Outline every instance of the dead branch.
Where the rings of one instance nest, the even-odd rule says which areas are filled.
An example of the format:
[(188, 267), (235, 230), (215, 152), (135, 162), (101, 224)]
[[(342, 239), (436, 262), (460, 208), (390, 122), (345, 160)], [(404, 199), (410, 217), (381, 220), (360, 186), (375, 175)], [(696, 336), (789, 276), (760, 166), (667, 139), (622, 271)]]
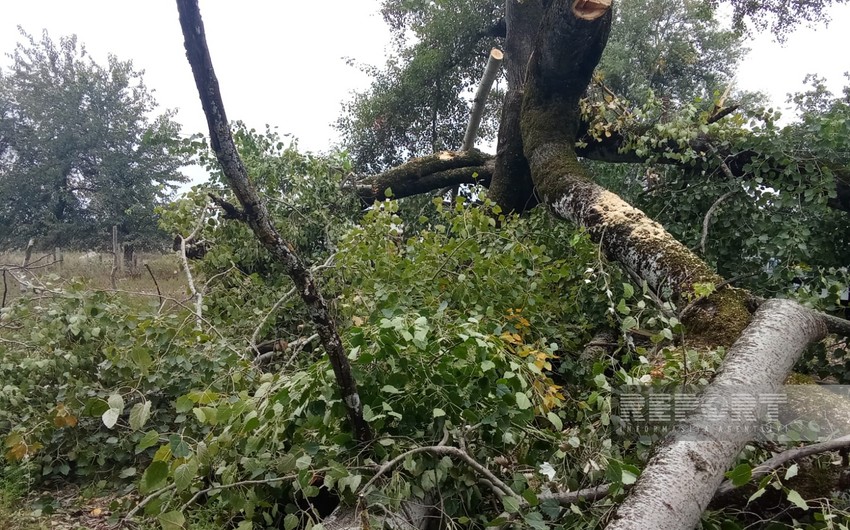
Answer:
[(177, 0), (187, 58), (191, 67), (210, 131), (210, 143), (227, 181), (245, 214), (246, 222), (266, 249), (282, 264), (295, 285), (315, 326), (333, 369), (355, 438), (363, 443), (372, 439), (371, 427), (363, 418), (361, 401), (348, 359), (334, 321), (310, 271), (295, 252), (293, 246), (283, 239), (275, 227), (265, 203), (256, 190), (239, 155), (230, 130), (217, 80), (206, 40), (204, 26), (200, 14), (197, 0)]
[[(850, 447), (850, 434), (833, 440), (795, 448), (784, 451), (765, 461), (753, 469), (751, 481), (754, 481), (790, 462), (796, 461), (808, 456), (844, 449)], [(737, 488), (730, 480), (725, 480), (718, 489), (715, 495), (715, 499), (726, 495)]]
[(158, 312), (161, 312), (165, 302), (164, 301), (158, 282), (153, 272), (148, 263), (145, 263), (144, 266), (147, 270), (154, 283), (160, 303), (159, 307)]
[(224, 217), (226, 219), (230, 219), (242, 221), (246, 221), (246, 213), (231, 203), (219, 197), (210, 191), (207, 196), (213, 201), (212, 202), (221, 208), (225, 212)]
[(731, 105), (728, 107), (722, 107), (716, 110), (716, 112), (710, 117), (708, 119), (706, 123), (711, 124), (715, 123), (739, 109), (739, 105)]
[(499, 496), (509, 496), (521, 501), (521, 497), (517, 494), (506, 484), (489, 470), (474, 459), (467, 453), (459, 448), (445, 445), (419, 447), (412, 449), (383, 464), (376, 474), (366, 483), (359, 494), (362, 502), (377, 480), (410, 456), (421, 453), (427, 453), (437, 456), (447, 456), (455, 458), (464, 462), (495, 486), (494, 492)]
[[(206, 216), (206, 209), (199, 218), (197, 223), (190, 235), (185, 238), (181, 235), (177, 235), (180, 239), (180, 259), (186, 276), (189, 289), (192, 297), (195, 301), (195, 310), (197, 325), (200, 328), (203, 317), (203, 294), (196, 289), (193, 276), (189, 265), (186, 250), (186, 241), (194, 239), (198, 234), (203, 226)], [(113, 282), (113, 289), (115, 289), (114, 280)]]

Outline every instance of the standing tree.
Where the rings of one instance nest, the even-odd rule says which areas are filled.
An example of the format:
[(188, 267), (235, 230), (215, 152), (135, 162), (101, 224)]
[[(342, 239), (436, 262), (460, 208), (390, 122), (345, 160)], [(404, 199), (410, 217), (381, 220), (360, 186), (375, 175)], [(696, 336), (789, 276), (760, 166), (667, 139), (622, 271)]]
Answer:
[(48, 248), (56, 245), (85, 247), (103, 241), (111, 225), (118, 225), (122, 236), (140, 244), (161, 244), (164, 235), (158, 230), (154, 207), (167, 199), (176, 184), (185, 180), (178, 169), (188, 161), (179, 151), (179, 127), (168, 112), (154, 117), (156, 102), (142, 81), (142, 73), (134, 69), (132, 63), (110, 56), (105, 66), (96, 63), (73, 36), (54, 41), (45, 33), (38, 40), (22, 31), (24, 40), (11, 55), (12, 65), (0, 73), (0, 222), (5, 228), (0, 236), (0, 247), (16, 246), (32, 237)]

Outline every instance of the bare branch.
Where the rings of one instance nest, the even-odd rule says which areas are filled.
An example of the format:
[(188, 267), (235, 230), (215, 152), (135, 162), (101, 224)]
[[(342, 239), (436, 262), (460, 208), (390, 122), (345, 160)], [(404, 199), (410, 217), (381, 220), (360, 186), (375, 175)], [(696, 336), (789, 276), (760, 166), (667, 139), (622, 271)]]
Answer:
[(479, 474), (495, 486), (495, 493), (500, 496), (509, 496), (521, 501), (521, 497), (511, 490), (509, 486), (464, 451), (456, 447), (442, 445), (432, 446), (418, 447), (401, 454), (395, 458), (382, 465), (378, 471), (364, 486), (359, 496), (363, 500), (377, 480), (402, 462), (409, 456), (421, 453), (428, 453), (437, 456), (448, 456), (456, 458), (463, 461)]
[[(798, 447), (784, 451), (765, 461), (752, 470), (752, 480), (754, 481), (788, 463), (799, 460), (805, 457), (826, 452), (836, 451), (850, 447), (850, 434), (836, 439), (801, 447)], [(737, 488), (730, 480), (726, 480), (718, 489), (715, 495), (715, 499), (723, 496)]]
[(239, 155), (230, 130), (217, 80), (206, 40), (204, 26), (200, 14), (197, 0), (177, 0), (187, 58), (191, 67), (210, 131), (210, 143), (225, 177), (239, 202), (248, 224), (264, 247), (282, 264), (297, 288), (329, 358), (355, 438), (363, 443), (372, 439), (371, 427), (363, 418), (361, 401), (348, 359), (334, 321), (310, 271), (295, 252), (292, 244), (284, 240), (275, 227), (265, 203), (248, 177), (247, 171)]
[(361, 200), (368, 204), (386, 197), (387, 190), (390, 190), (393, 198), (402, 198), (462, 184), (476, 184), (489, 185), (495, 165), (493, 157), (473, 149), (469, 151), (445, 151), (414, 159), (380, 174), (365, 178), (359, 181), (347, 184), (347, 187), (354, 189)]
[[(712, 205), (706, 213), (704, 217), (702, 231), (702, 235), (698, 246), (702, 254), (704, 255), (706, 251), (705, 249), (707, 241), (710, 223), (715, 212), (724, 201), (736, 194), (740, 190), (732, 190), (727, 192), (718, 198)], [(722, 160), (723, 167), (726, 167)]]
[(165, 302), (164, 301), (158, 282), (151, 269), (149, 264), (145, 263), (144, 266), (147, 270), (153, 281), (156, 288), (157, 294), (159, 298), (160, 304), (158, 311), (161, 312)]

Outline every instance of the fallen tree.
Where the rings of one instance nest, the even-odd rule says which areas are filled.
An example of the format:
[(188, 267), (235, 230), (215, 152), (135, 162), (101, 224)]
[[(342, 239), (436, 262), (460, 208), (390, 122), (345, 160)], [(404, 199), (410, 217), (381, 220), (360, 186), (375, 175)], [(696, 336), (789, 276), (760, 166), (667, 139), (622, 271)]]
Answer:
[[(746, 420), (734, 435), (717, 436), (710, 430), (714, 424), (707, 406), (736, 389), (747, 388), (755, 393), (774, 394), (805, 347), (842, 326), (793, 302), (773, 300), (763, 302), (746, 291), (730, 287), (711, 267), (649, 217), (597, 183), (580, 163), (576, 145), (584, 135), (579, 104), (605, 47), (612, 20), (612, 0), (553, 2), (508, 0), (506, 8), (506, 61), (508, 88), (495, 160), (476, 151), (436, 153), (351, 185), (366, 203), (388, 196), (403, 197), (464, 183), (490, 182), (490, 198), (509, 210), (521, 210), (539, 202), (556, 217), (581, 225), (606, 254), (659, 294), (668, 289), (672, 304), (688, 307), (683, 316), (689, 343), (711, 347), (732, 345), (719, 374), (701, 397), (703, 406), (683, 423), (684, 434), (675, 432), (660, 442), (634, 488), (614, 516), (609, 528), (693, 528), (720, 484), (724, 474), (758, 426), (756, 408), (742, 410)], [(243, 209), (238, 217), (244, 217), (262, 243), (285, 264), (308, 308), (339, 380), (354, 432), (365, 443), (372, 436), (362, 419), (353, 380), (345, 377), (345, 354), (322, 299), (305, 268), (277, 234), (267, 216), (262, 198), (254, 192), (231, 140), (196, 1), (178, 0), (187, 50), (210, 127), (213, 148)], [(428, 497), (420, 503), (406, 502), (399, 509), (371, 515), (390, 528), (424, 527), (431, 513)], [(496, 497), (523, 506), (517, 495), (480, 463), (467, 461), (463, 449), (444, 445), (419, 449), (458, 458), (471, 466)], [(359, 528), (370, 514), (362, 503), (356, 507), (340, 507), (327, 528)], [(564, 503), (605, 495), (609, 489), (603, 485), (581, 494), (564, 492)], [(359, 493), (361, 502), (381, 473), (380, 469)]]

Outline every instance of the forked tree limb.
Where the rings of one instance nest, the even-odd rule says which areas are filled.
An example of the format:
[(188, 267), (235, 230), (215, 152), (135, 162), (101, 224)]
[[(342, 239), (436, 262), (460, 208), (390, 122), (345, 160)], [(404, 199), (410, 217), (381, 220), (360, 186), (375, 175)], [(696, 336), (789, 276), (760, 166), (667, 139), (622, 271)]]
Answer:
[(293, 246), (283, 239), (275, 227), (266, 205), (249, 179), (246, 169), (237, 151), (225, 112), (219, 87), (206, 41), (204, 27), (200, 14), (197, 0), (177, 0), (180, 22), (185, 41), (186, 54), (191, 67), (209, 128), (211, 145), (229, 184), (239, 202), (246, 221), (262, 244), (284, 267), (288, 275), (293, 281), (305, 305), (330, 361), (347, 413), (355, 438), (362, 442), (371, 441), (372, 435), (370, 427), (363, 417), (361, 401), (350, 365), (334, 321), (309, 269), (296, 253)]

